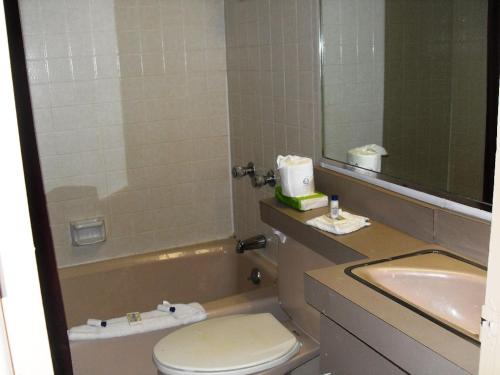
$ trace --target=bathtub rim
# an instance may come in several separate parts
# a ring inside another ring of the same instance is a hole
[[[60,280],[67,280],[72,278],[110,271],[155,263],[161,263],[171,261],[177,259],[201,256],[228,254],[235,252],[236,240],[233,236],[225,239],[206,242],[166,249],[140,254],[135,254],[76,265],[69,265],[58,268],[58,272]],[[253,258],[256,263],[263,268],[265,272],[271,275],[273,280],[277,280],[277,269],[276,265],[272,260],[258,252],[249,252],[242,254],[235,254],[235,256]]]

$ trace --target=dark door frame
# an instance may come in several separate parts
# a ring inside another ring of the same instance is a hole
[[[45,316],[54,372],[58,375],[73,375],[69,344],[67,333],[67,327],[54,249],[50,228],[45,195],[36,140],[26,64],[18,2],[11,0],[4,0],[4,5],[12,73],[20,142],[33,239]]]

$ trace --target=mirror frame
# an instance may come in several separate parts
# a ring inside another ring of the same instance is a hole
[[[486,220],[491,220],[492,203],[481,201],[440,190],[429,188],[417,183],[407,182],[395,177],[351,165],[345,162],[325,157],[325,149],[324,109],[323,71],[324,53],[322,4],[324,0],[319,0],[318,50],[319,54],[320,100],[319,116],[321,128],[321,145],[320,166],[362,180],[412,198]],[[495,160],[497,141],[497,128],[500,124],[499,118],[500,60],[500,7],[500,1],[494,0],[488,0],[487,51],[487,87],[485,151],[483,190],[483,197],[492,201],[493,195]]]

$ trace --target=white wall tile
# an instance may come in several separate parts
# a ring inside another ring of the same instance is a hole
[[[47,58],[46,44],[45,40],[42,36],[34,35],[26,40],[25,45],[25,50],[26,60],[38,60]]]
[[[43,83],[47,83],[49,80],[48,65],[46,60],[32,60],[27,62],[27,66],[29,82],[32,84]]]
[[[116,78],[120,76],[120,63],[118,55],[99,55],[95,57],[96,75],[98,79],[109,78]]]
[[[96,58],[93,56],[77,56],[72,58],[72,62],[73,74],[74,79],[78,81],[92,80],[96,78],[97,76]]]

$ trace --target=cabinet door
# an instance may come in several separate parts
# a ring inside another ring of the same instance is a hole
[[[363,374],[376,375],[400,375],[408,373],[395,365],[384,357],[324,315],[321,315],[321,334],[320,347],[321,355],[320,359],[321,373],[330,373],[333,375],[359,375]]]

